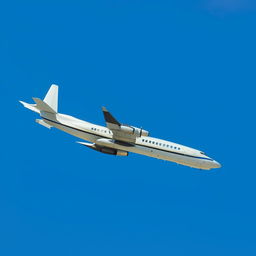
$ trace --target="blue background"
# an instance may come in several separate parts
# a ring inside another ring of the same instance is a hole
[[[113,1],[9,1],[0,5],[0,43],[1,129],[0,214],[0,255],[200,255],[256,255],[255,188],[254,148],[255,116],[255,29],[256,25],[255,4],[251,1],[228,0],[166,1]],[[120,121],[149,130],[153,136],[176,142],[202,150],[223,165],[221,169],[210,171],[202,171],[168,162],[133,154],[126,158],[106,155],[90,150],[75,143],[78,139],[55,129],[49,130],[35,123],[36,115],[21,107],[17,100],[32,102],[31,96],[43,98],[52,82],[60,85],[59,111],[92,122],[104,125],[101,106],[105,105]]]

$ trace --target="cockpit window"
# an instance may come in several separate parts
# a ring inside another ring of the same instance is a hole
[[[203,155],[207,155],[205,153],[201,151],[200,153]]]

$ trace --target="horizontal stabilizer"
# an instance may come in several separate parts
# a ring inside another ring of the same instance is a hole
[[[36,108],[36,104],[31,104],[21,101],[19,101],[24,107],[33,111],[37,113],[40,113],[39,109]]]
[[[52,109],[49,105],[40,99],[38,98],[33,98],[33,99],[36,103],[36,107],[41,111],[52,113],[56,114],[56,111]]]
[[[45,127],[49,129],[52,127],[52,126],[45,122],[44,120],[40,119],[36,119],[36,122]]]

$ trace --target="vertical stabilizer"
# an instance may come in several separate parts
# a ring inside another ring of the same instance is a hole
[[[45,97],[43,101],[47,104],[57,113],[58,113],[58,85],[52,84]]]

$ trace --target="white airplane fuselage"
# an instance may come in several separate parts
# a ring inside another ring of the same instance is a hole
[[[118,122],[105,107],[102,108],[107,127],[94,124],[78,119],[68,115],[58,113],[58,85],[52,85],[45,97],[44,100],[37,98],[33,98],[36,104],[30,104],[20,101],[24,107],[29,109],[39,114],[42,119],[35,120],[40,124],[48,128],[54,127],[81,139],[92,143],[82,142],[78,142],[81,144],[95,150],[100,152],[114,155],[125,156],[130,152],[177,163],[195,168],[207,170],[221,167],[221,165],[216,161],[207,156],[201,151],[165,140],[157,139],[159,138],[150,137],[148,132],[146,131],[132,126],[124,125]]]
[[[113,134],[111,130],[106,127],[94,124],[75,118],[71,116],[59,113],[55,115],[48,113],[43,113],[41,116],[45,123],[81,139],[89,141],[103,147],[110,148],[140,154],[151,157],[173,162],[195,168],[207,170],[214,168],[220,168],[220,164],[203,153],[198,150],[178,144],[169,141],[147,136],[143,136],[136,138],[136,142],[132,145],[123,141],[118,143],[113,139]]]

